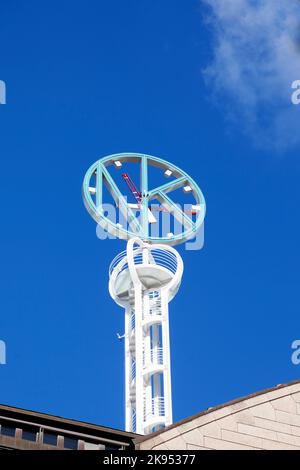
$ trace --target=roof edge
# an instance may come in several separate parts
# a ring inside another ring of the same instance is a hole
[[[139,436],[135,433],[129,432],[122,430],[105,426],[95,424],[83,421],[70,418],[66,418],[56,415],[48,414],[50,413],[39,412],[5,404],[0,404],[0,414],[1,410],[14,413],[13,412],[22,414],[36,418],[44,419],[53,420],[53,421],[76,426],[80,426],[95,430],[103,431],[108,433],[117,434],[133,438],[134,437]]]
[[[138,444],[158,435],[160,435],[176,427],[194,420],[195,419],[221,409],[261,395],[269,393],[273,391],[288,387],[300,383],[300,379],[295,380],[284,384],[279,384],[276,386],[253,393],[249,395],[234,399],[223,404],[212,407],[176,422],[162,430],[157,431],[153,433],[147,435],[139,436],[134,439],[134,443]]]

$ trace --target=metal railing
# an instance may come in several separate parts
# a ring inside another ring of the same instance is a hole
[[[165,268],[175,274],[177,269],[177,259],[175,254],[169,251],[162,249],[153,249],[149,248],[149,257],[148,264],[157,265]],[[114,259],[110,265],[109,270],[110,275],[127,256],[126,250],[117,255]],[[136,248],[134,251],[134,261],[136,265],[144,264],[143,253],[141,248]],[[126,269],[128,269],[128,263],[126,262],[120,269],[119,274]]]
[[[134,331],[135,327],[135,313],[133,313],[135,312],[131,313],[130,322],[130,326],[131,332]]]
[[[162,314],[161,299],[160,297],[153,300],[150,300],[149,306],[149,310],[148,315],[160,315]]]
[[[152,250],[151,251],[151,257],[153,257],[154,263],[160,266],[164,267],[168,269],[174,274],[176,273],[177,267],[177,259],[175,254],[169,251],[161,249],[154,249]]]
[[[147,411],[145,405],[144,408],[144,420],[146,421],[152,418],[162,417],[165,416],[165,404],[164,397],[156,397],[151,399],[151,410]]]
[[[163,365],[163,348],[160,347],[156,348],[150,349],[150,357],[146,357],[145,352],[144,350],[143,352],[143,364],[144,368],[155,365]]]
[[[131,381],[135,380],[136,376],[136,362],[134,361],[132,361],[131,368]]]
[[[151,349],[151,362],[152,364],[163,365],[163,348],[154,348],[156,349]]]
[[[155,291],[151,291],[148,293],[150,301],[152,300],[152,301],[160,297],[160,292],[157,290],[153,290]]]
[[[132,411],[132,415],[131,419],[132,423],[132,432],[136,432],[136,413],[134,409]]]
[[[124,250],[115,257],[111,263],[109,269],[109,275],[111,275],[114,270],[119,264],[123,259],[127,257],[127,252],[128,251]],[[134,259],[136,260],[136,264],[142,264],[142,252],[141,248],[135,248],[134,251]],[[125,271],[123,270],[128,269],[128,263],[126,262],[122,268],[121,267],[120,272]]]

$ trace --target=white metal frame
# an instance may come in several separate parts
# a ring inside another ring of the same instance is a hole
[[[150,245],[137,238],[131,238],[127,244],[127,250],[116,257],[111,265],[110,272],[109,290],[112,297],[117,303],[125,308],[125,410],[126,430],[142,434],[147,434],[166,426],[172,424],[171,368],[170,363],[169,318],[168,304],[176,294],[179,288],[183,272],[183,260],[175,249],[166,245]],[[128,293],[124,299],[119,296],[117,290],[118,278],[121,273],[123,277],[127,277]],[[151,278],[152,285],[151,289],[145,287],[142,269],[146,268],[147,276]],[[161,276],[165,278],[165,283],[161,285]]]
[[[85,176],[82,189],[84,203],[92,218],[106,231],[116,237],[127,240],[137,236],[149,243],[172,245],[180,244],[196,236],[196,233],[203,224],[206,208],[204,196],[195,181],[185,172],[173,164],[160,158],[149,155],[137,153],[120,153],[103,157],[92,165],[88,170]],[[142,217],[136,217],[135,210],[137,205],[128,203],[126,198],[121,192],[117,184],[112,177],[109,170],[112,165],[119,167],[128,162],[140,164],[140,180],[141,202],[140,206]],[[150,207],[152,200],[158,200],[162,208],[171,214],[182,226],[180,233],[175,234],[171,233],[160,236],[150,236],[149,226],[155,219]],[[128,223],[128,227],[123,227],[120,223],[116,223],[105,215],[105,210],[103,206],[103,184],[107,187],[119,210],[123,217]],[[181,188],[186,192],[192,193],[194,197],[193,207],[196,213],[194,222],[176,203],[172,198],[172,191]],[[150,188],[148,182],[148,176],[151,167],[160,168],[167,178],[172,174],[175,178],[162,185],[155,188]]]

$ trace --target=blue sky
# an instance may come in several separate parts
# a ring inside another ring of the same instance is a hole
[[[0,367],[0,402],[123,429],[123,346],[116,338],[116,331],[123,332],[123,312],[108,296],[108,267],[113,257],[126,246],[122,241],[97,239],[95,224],[84,208],[81,197],[81,183],[86,170],[96,159],[108,154],[127,151],[149,153],[169,160],[194,176],[207,200],[204,249],[198,252],[179,249],[186,263],[181,291],[170,305],[172,372],[174,419],[178,420],[209,407],[272,386],[299,378],[300,367],[291,363],[291,342],[300,337],[299,316],[300,162],[296,123],[300,121],[300,108],[290,105],[288,83],[300,78],[299,62],[282,78],[271,60],[274,86],[266,102],[253,84],[259,78],[262,87],[269,85],[264,71],[250,78],[246,73],[260,62],[255,55],[249,62],[230,34],[218,1],[141,0],[81,1],[0,1],[0,39],[1,55],[0,78],[7,84],[7,104],[0,107],[1,201],[1,315],[0,338],[7,343],[7,364]],[[232,66],[219,53],[224,38],[243,73],[234,87],[221,79],[219,63],[227,77]],[[289,11],[278,10],[279,18],[288,17],[280,26],[286,36],[290,32]],[[247,97],[241,96],[244,76],[254,102],[247,113]],[[238,0],[237,5],[243,9],[248,0]],[[293,51],[291,56],[296,62],[300,57]],[[259,8],[258,3],[249,0],[253,8]],[[238,12],[231,9],[233,20]]]

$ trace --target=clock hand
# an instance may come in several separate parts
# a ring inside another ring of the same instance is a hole
[[[122,177],[126,183],[129,189],[136,201],[138,205],[137,209],[141,207],[142,198],[142,194],[141,193],[136,186],[131,178],[128,173],[122,173]],[[158,222],[154,216],[149,208],[148,209],[148,221],[150,224]]]
[[[142,195],[140,191],[139,191],[134,183],[128,173],[122,173],[122,177],[126,183],[130,191],[134,197],[138,204],[140,204],[142,199]]]

